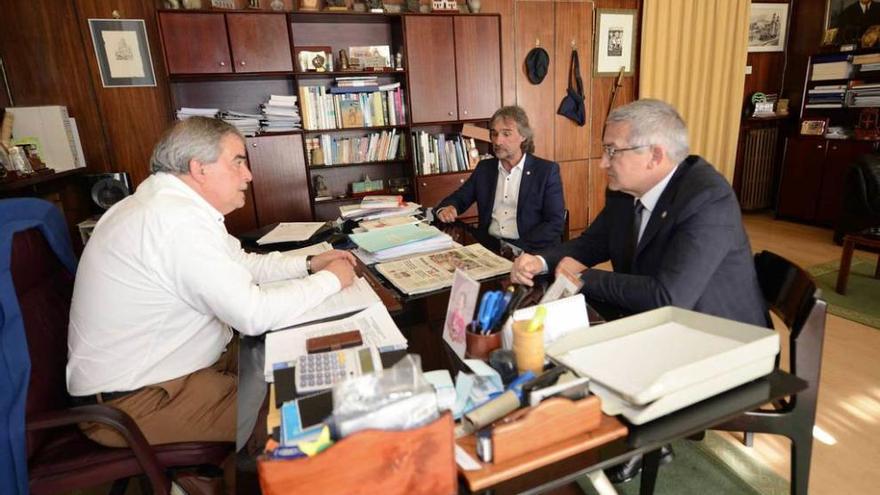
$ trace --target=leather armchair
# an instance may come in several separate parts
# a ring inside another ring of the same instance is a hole
[[[20,377],[21,402],[2,413],[24,418],[23,441],[12,450],[13,456],[26,456],[28,490],[34,494],[58,493],[115,481],[114,492],[121,493],[129,477],[145,474],[154,494],[168,494],[171,486],[167,469],[185,466],[220,465],[233,450],[233,444],[221,442],[192,442],[150,446],[130,415],[106,405],[72,407],[66,388],[67,330],[74,278],[75,263],[66,226],[58,208],[48,202],[28,198],[0,201],[0,249],[10,254],[2,268],[9,274],[1,290],[3,314],[17,317],[4,319],[0,332],[5,349],[22,358],[12,368],[12,375]],[[115,428],[128,442],[128,448],[108,448],[91,441],[77,428],[79,422],[99,422]]]
[[[857,232],[869,227],[880,226],[880,153],[873,153],[860,156],[847,170],[842,195],[842,209],[834,232],[834,241],[840,245],[845,234]]]

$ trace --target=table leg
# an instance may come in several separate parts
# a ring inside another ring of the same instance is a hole
[[[658,449],[653,451],[645,453],[642,460],[642,466],[640,490],[640,495],[653,495],[659,467],[661,449]]]
[[[853,251],[855,242],[847,235],[844,240],[843,250],[840,264],[836,287],[836,291],[842,295],[845,294],[850,270]]]

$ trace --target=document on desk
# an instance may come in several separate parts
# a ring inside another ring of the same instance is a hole
[[[273,364],[294,362],[299,356],[307,354],[306,340],[310,338],[338,333],[355,329],[360,330],[364,346],[377,346],[381,352],[407,348],[407,341],[394,322],[384,305],[377,303],[356,314],[342,319],[273,332],[266,335],[265,344],[265,359],[264,372],[267,383],[273,381]]]
[[[352,285],[329,297],[317,306],[305,312],[293,322],[291,326],[302,324],[359,311],[382,301],[365,279],[358,277]]]
[[[302,248],[285,251],[282,252],[282,254],[290,256],[298,256],[317,255],[327,251],[334,249],[329,243],[325,242],[321,242],[316,244]]]
[[[286,242],[294,242],[305,241],[311,238],[319,229],[325,225],[325,222],[281,222],[274,229],[256,241],[258,245]]]

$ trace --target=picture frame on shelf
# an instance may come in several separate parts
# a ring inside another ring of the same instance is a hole
[[[349,47],[349,62],[351,66],[358,67],[362,70],[378,69],[382,70],[392,68],[392,62],[390,46],[386,45],[374,45],[372,46],[355,46]]]
[[[107,88],[120,87],[152,87],[157,86],[144,20],[140,19],[88,19],[89,27],[103,87]]]
[[[785,50],[789,3],[752,3],[750,7],[748,52],[778,52]]]
[[[332,47],[328,46],[301,46],[295,48],[294,54],[297,62],[297,67],[300,72],[332,72],[334,68],[333,54]]]
[[[802,120],[801,125],[800,134],[805,135],[820,136],[824,135],[829,119],[827,118],[816,118],[812,119],[806,119]]]
[[[634,74],[635,49],[637,41],[636,24],[637,9],[597,9],[597,33],[595,38],[593,72],[593,76],[617,76],[623,67],[623,75],[629,76]]]

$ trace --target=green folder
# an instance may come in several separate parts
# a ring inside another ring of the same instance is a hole
[[[363,233],[350,234],[350,239],[361,248],[372,253],[434,237],[442,233],[435,227],[420,223],[394,226]]]

